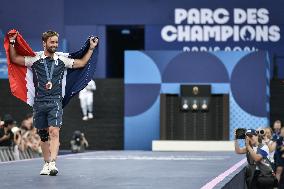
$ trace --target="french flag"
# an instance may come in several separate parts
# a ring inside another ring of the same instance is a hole
[[[9,35],[14,35],[17,31],[13,29],[7,33],[4,39],[4,47],[6,51],[7,60],[8,68],[8,76],[10,84],[12,94],[18,98],[33,107],[34,102],[35,90],[33,80],[33,74],[31,69],[27,67],[18,65],[12,62],[11,63],[9,52]],[[93,79],[95,73],[98,54],[98,46],[94,51],[92,56],[84,68],[76,69],[65,69],[62,85],[62,95],[63,99],[62,104],[64,108],[72,97],[84,88],[85,88],[91,79]],[[18,33],[16,40],[15,48],[18,54],[24,56],[35,56],[35,53],[30,47],[20,34]],[[64,55],[74,59],[79,59],[83,57],[88,50],[90,45],[88,38],[82,48],[78,51],[73,53],[63,53]]]

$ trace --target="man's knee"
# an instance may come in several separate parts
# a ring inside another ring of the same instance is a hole
[[[37,131],[39,136],[40,136],[42,142],[45,142],[49,140],[49,133],[47,129],[40,129]]]
[[[49,130],[49,134],[51,138],[58,138],[59,136],[59,128],[51,128],[50,126]]]

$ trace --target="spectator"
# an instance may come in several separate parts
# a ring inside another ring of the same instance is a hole
[[[32,114],[28,114],[22,122],[21,127],[22,135],[25,146],[24,148],[26,149],[29,148],[38,153],[41,154],[42,152],[40,145],[40,141],[41,141],[40,137],[37,133],[37,131],[35,127],[33,127],[33,116]]]
[[[12,147],[13,158],[9,160],[18,160],[24,157],[21,157],[21,153],[29,149],[30,149],[38,154],[42,153],[40,145],[40,138],[36,131],[36,130],[37,129],[32,126],[32,116],[30,113],[23,121],[21,125],[21,130],[20,128],[16,126],[16,121],[13,119],[11,115],[5,115],[4,117],[4,121],[0,121],[0,146],[5,146]],[[1,144],[1,140],[4,140],[3,144]],[[9,140],[5,140],[8,138],[9,135]]]
[[[246,171],[246,182],[249,189],[272,189],[277,183],[274,179],[272,167],[271,166],[268,159],[269,149],[267,145],[260,143],[262,142],[255,129],[248,129],[245,134],[245,147],[240,147],[236,138],[235,139],[235,152],[238,154],[245,154],[247,155],[248,165]],[[236,137],[236,132],[235,135]]]
[[[284,127],[282,127],[280,131],[280,136],[276,143],[277,143],[276,150],[275,161],[276,159],[276,176],[280,184],[281,180],[281,176],[283,171],[284,163]]]
[[[14,126],[11,130],[13,134],[14,138],[13,139],[14,143],[13,152],[15,159],[15,160],[19,160],[20,158],[20,154],[19,150],[23,151],[24,149],[24,143],[22,139],[21,132],[21,130],[16,126]]]
[[[3,127],[4,128],[0,128],[0,146],[11,146],[13,145],[13,141],[14,137],[12,132],[11,129],[15,126],[16,122],[16,120],[15,122],[11,115],[7,114],[6,114],[3,119],[4,122]]]
[[[273,141],[275,141],[279,139],[280,135],[280,129],[282,128],[282,124],[280,120],[276,120],[273,125],[273,133],[272,137]]]
[[[28,131],[26,136],[25,137],[26,144],[27,148],[29,148],[36,152],[40,154],[42,154],[41,145],[40,141],[41,141],[40,137],[37,133],[36,128],[31,129],[33,130]]]
[[[96,89],[96,86],[94,81],[92,79],[84,89],[80,91],[79,96],[81,108],[83,115],[83,116],[82,120],[86,121],[93,118],[93,91],[97,90]]]
[[[276,142],[272,140],[272,129],[269,127],[267,127],[263,129],[264,131],[262,143],[267,145],[269,149],[269,154],[268,158],[270,161],[272,165],[273,170],[276,171],[275,161],[274,157],[276,149]]]
[[[80,132],[82,131],[76,130],[73,134],[72,140],[70,142],[71,146],[71,150],[73,153],[84,152],[87,147],[88,147],[88,143],[84,135],[85,134]]]
[[[3,122],[0,116],[0,128],[3,128],[4,126],[4,120]]]
[[[13,140],[15,145],[21,146],[20,145],[22,144],[22,140],[21,131],[17,126],[13,126],[15,127],[12,127],[11,131],[12,131],[14,138]]]
[[[21,129],[26,131],[34,129],[33,128],[33,115],[31,114],[27,114],[23,121],[22,121],[21,125]]]

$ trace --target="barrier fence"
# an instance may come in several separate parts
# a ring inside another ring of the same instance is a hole
[[[38,153],[29,148],[27,150],[21,151],[16,147],[18,146],[13,146],[15,147],[0,147],[0,162],[10,161],[26,159],[29,159],[41,157],[41,154]]]

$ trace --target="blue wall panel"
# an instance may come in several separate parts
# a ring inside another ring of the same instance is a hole
[[[268,125],[268,114],[269,110],[267,107],[269,91],[269,84],[266,73],[270,66],[267,57],[267,53],[263,51],[257,52],[195,52],[163,51],[127,51],[125,55],[125,149],[140,149],[147,150],[151,149],[151,141],[159,138],[159,132],[160,122],[159,117],[160,107],[159,98],[160,93],[168,93],[179,94],[180,88],[180,84],[211,84],[213,94],[229,94],[230,98],[230,139],[233,139],[233,130],[240,127],[253,128]],[[159,83],[157,78],[162,78]]]

